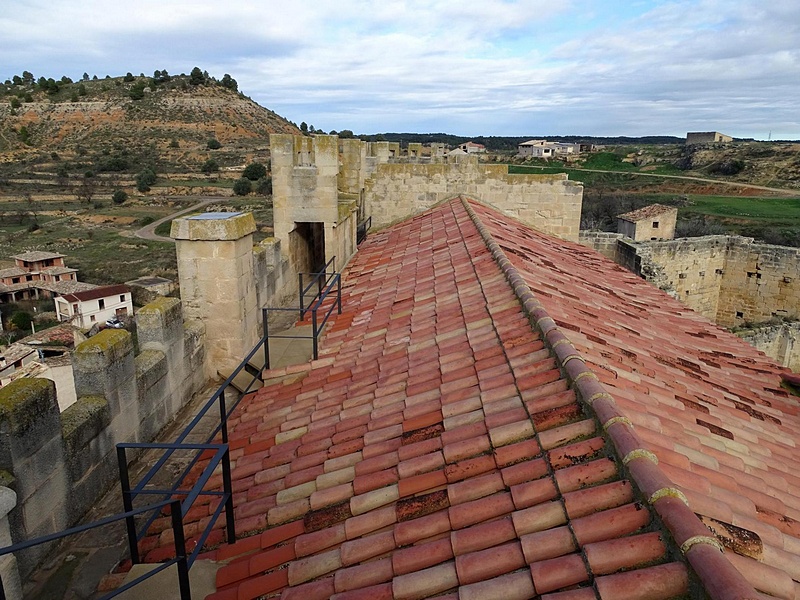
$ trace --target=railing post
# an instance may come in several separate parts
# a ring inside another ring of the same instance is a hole
[[[269,339],[268,318],[268,311],[267,307],[262,309],[263,315],[264,344],[265,369],[271,369],[270,362]]]
[[[337,274],[337,296],[338,310],[338,314],[340,315],[342,314],[341,291],[341,274]]]
[[[222,458],[223,480],[224,491],[227,496],[225,507],[227,535],[227,540],[229,544],[235,543],[236,539],[234,512],[232,489],[231,469],[230,464],[229,448],[226,448],[225,452]]]
[[[133,503],[130,490],[130,483],[125,448],[117,446],[117,454],[120,473],[120,479],[124,512],[129,512],[133,510]],[[138,549],[138,541],[134,516],[129,516],[125,518],[131,560],[132,564],[138,564],[140,560]]]
[[[318,333],[317,328],[317,309],[312,309],[312,331],[313,359],[316,360],[318,359],[318,341],[317,337]]]
[[[220,425],[221,429],[222,443],[227,444],[228,440],[227,420],[227,416],[225,396],[225,391],[223,388],[220,393],[219,399],[220,415],[221,423]]]
[[[181,503],[178,499],[170,503],[172,527],[174,536],[177,564],[178,578],[181,600],[191,600],[191,596],[186,548],[183,528]]]
[[[300,319],[302,320],[305,314],[304,305],[304,299],[303,278],[303,274],[298,272],[299,303],[300,301]]]

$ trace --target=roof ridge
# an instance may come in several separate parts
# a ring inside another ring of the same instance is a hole
[[[689,507],[687,499],[658,465],[658,458],[645,445],[635,431],[630,420],[625,416],[594,372],[585,363],[584,358],[548,313],[474,210],[465,196],[459,196],[460,200],[481,236],[488,250],[509,283],[533,329],[540,332],[543,340],[552,349],[558,363],[578,393],[579,398],[591,408],[603,427],[603,432],[611,442],[634,482],[647,499],[647,504],[660,516],[682,554],[692,566],[706,590],[714,600],[728,600],[759,597],[754,588],[725,556],[722,545],[708,528]]]

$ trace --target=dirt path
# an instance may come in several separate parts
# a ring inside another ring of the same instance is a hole
[[[174,243],[173,238],[161,236],[155,234],[155,229],[160,225],[165,222],[187,213],[193,212],[203,207],[216,202],[224,201],[226,198],[218,197],[208,198],[188,208],[179,211],[155,221],[134,232],[134,235],[139,238],[153,241],[170,242]]]

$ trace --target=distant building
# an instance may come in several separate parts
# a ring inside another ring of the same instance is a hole
[[[687,134],[686,145],[713,143],[728,143],[733,141],[733,138],[718,132],[689,132]]]
[[[677,208],[657,204],[653,204],[634,211],[617,216],[617,232],[636,241],[660,240],[674,239],[678,211]]]
[[[578,155],[585,146],[578,143],[550,142],[546,140],[529,140],[518,145],[518,156],[523,157],[528,157],[551,158],[557,155]]]
[[[82,291],[94,288],[93,284],[77,282],[77,269],[65,267],[63,254],[41,251],[32,251],[23,254],[12,256],[16,263],[14,267],[0,270],[0,302],[14,302],[21,300],[48,298],[69,293]]]
[[[469,154],[476,153],[485,153],[486,149],[484,145],[470,141],[466,142],[466,143],[459,145],[459,150],[460,149]]]
[[[59,321],[65,322],[69,321],[75,325],[84,329],[90,328],[96,323],[103,323],[108,319],[114,316],[121,317],[133,314],[133,308],[131,294],[129,287],[125,285],[114,285],[110,286],[96,287],[90,290],[65,295],[55,299],[56,314]]]
[[[36,350],[24,344],[12,343],[0,356],[0,386],[5,385],[15,378],[14,375],[24,368],[38,359],[38,354]]]

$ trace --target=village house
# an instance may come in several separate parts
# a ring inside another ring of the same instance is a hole
[[[687,132],[686,145],[713,143],[729,143],[733,141],[733,137],[717,132],[714,131],[710,132]]]
[[[578,143],[550,142],[546,140],[540,140],[534,139],[522,143],[518,145],[518,156],[525,157],[551,158],[560,155],[572,155],[576,156],[581,153],[582,145]]]
[[[462,150],[468,154],[479,153],[486,153],[486,148],[484,145],[470,141],[467,142],[462,144],[458,148]]]
[[[92,284],[77,282],[77,269],[67,267],[64,263],[64,255],[45,251],[32,251],[11,257],[15,260],[15,266],[0,271],[0,302],[14,302],[22,300],[49,298],[68,293],[86,290],[96,287]]]
[[[64,322],[70,322],[79,327],[86,329],[90,328],[96,323],[103,323],[113,317],[121,318],[133,314],[133,308],[131,292],[129,287],[125,285],[114,285],[93,288],[89,290],[64,295],[55,299],[56,314],[59,321]]]
[[[38,359],[38,354],[36,350],[28,345],[17,343],[13,343],[0,354],[0,387],[11,381],[19,372]]]

